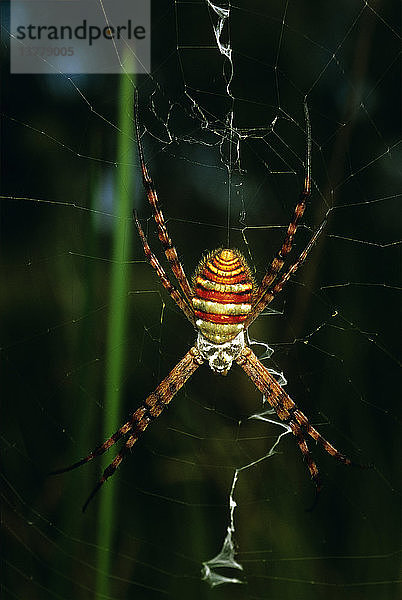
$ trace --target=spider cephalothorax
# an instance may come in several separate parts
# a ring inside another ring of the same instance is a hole
[[[210,342],[200,331],[198,334],[196,345],[203,359],[208,361],[210,368],[215,372],[222,375],[226,375],[231,367],[234,360],[236,360],[240,355],[245,346],[244,333],[242,330],[240,333],[228,342],[217,344]]]
[[[179,284],[179,289],[173,285],[159,261],[151,249],[137,217],[136,221],[146,257],[158,275],[162,284],[176,304],[198,332],[197,342],[178,363],[144,402],[112,436],[83,459],[68,467],[54,472],[60,473],[77,467],[102,454],[124,436],[128,436],[123,447],[104,472],[102,477],[84,505],[83,510],[97,491],[116,470],[126,453],[134,444],[152,420],[158,417],[180,389],[204,361],[208,361],[212,370],[225,376],[235,361],[239,365],[262,393],[282,421],[287,424],[295,437],[317,489],[320,485],[317,466],[309,451],[306,440],[307,434],[323,447],[329,454],[345,464],[351,464],[350,460],[338,451],[315,429],[274,377],[245,343],[244,332],[248,327],[281,290],[305,259],[324,227],[324,221],[294,263],[280,276],[280,272],[291,249],[297,226],[304,212],[306,201],[311,193],[311,134],[308,110],[305,102],[307,145],[304,185],[282,244],[259,285],[255,285],[246,261],[239,251],[227,248],[215,250],[202,259],[196,270],[191,288],[168,232],[153,183],[145,164],[136,110],[135,117],[137,140],[144,187],[153,212],[159,238],[174,276]]]

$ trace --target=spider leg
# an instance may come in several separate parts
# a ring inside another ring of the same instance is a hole
[[[70,471],[79,467],[88,462],[94,458],[101,455],[105,452],[120,439],[133,428],[133,424],[136,420],[138,411],[135,411],[132,415],[129,421],[128,421],[116,431],[113,435],[91,452],[87,456],[73,464],[63,468],[55,470],[50,472],[49,475],[56,475],[64,473]]]
[[[269,267],[258,289],[255,301],[255,304],[259,303],[267,290],[272,284],[283,267],[285,260],[292,248],[293,240],[299,223],[304,213],[306,207],[306,203],[311,194],[311,128],[308,107],[305,99],[304,106],[307,140],[305,166],[305,175],[303,188],[298,201],[295,207],[293,216],[288,228],[282,245]]]
[[[163,286],[168,292],[177,305],[184,313],[190,322],[195,326],[195,319],[194,314],[182,297],[179,291],[173,286],[157,258],[151,250],[136,213],[134,211],[134,216],[139,234],[142,242],[145,255],[149,263],[155,270]]]
[[[140,133],[138,117],[138,95],[136,92],[135,101],[135,108],[134,113],[136,134],[139,158],[142,172],[143,185],[153,212],[154,219],[158,229],[158,235],[171,268],[189,305],[192,306],[191,299],[193,295],[191,288],[183,268],[179,260],[176,250],[168,233],[163,214],[160,207],[155,187],[146,167]]]
[[[236,361],[250,378],[258,389],[263,393],[270,404],[275,410],[279,418],[289,425],[306,462],[312,479],[316,487],[317,493],[321,488],[318,469],[310,453],[305,439],[304,432],[311,436],[317,442],[332,456],[341,462],[346,465],[351,465],[352,461],[340,452],[331,444],[313,427],[310,424],[307,417],[299,410],[297,406],[272,375],[268,371],[255,355],[250,348],[246,347],[239,356]]]
[[[307,417],[300,410],[295,411],[295,416],[298,422],[303,429],[319,444],[323,447],[326,452],[341,462],[347,465],[357,465],[357,463],[353,463],[350,459],[341,453],[330,443],[312,426],[310,424]]]
[[[311,478],[316,487],[317,494],[321,489],[321,483],[318,468],[310,452],[305,438],[303,432],[301,428],[298,424],[291,421],[289,424],[291,428],[292,432],[295,437],[299,447],[303,455],[305,461],[309,470]]]
[[[133,434],[129,436],[123,447],[110,464],[105,469],[102,476],[88,497],[82,508],[82,512],[84,512],[90,502],[108,478],[113,475],[129,450],[138,439],[141,433],[145,430],[149,423],[149,421],[145,420],[142,422],[140,421],[137,425]]]
[[[131,433],[122,449],[104,471],[102,477],[90,495],[83,507],[83,512],[96,493],[107,479],[115,472],[127,452],[139,438],[151,422],[158,417],[189,378],[204,361],[196,347],[192,347],[178,364],[173,368],[169,374],[146,399],[143,405],[134,412],[126,423],[115,433],[86,457],[70,466],[53,472],[50,474],[59,474],[76,468],[102,454],[124,435],[131,431]]]
[[[255,302],[244,324],[245,329],[250,325],[282,289],[287,282],[304,262],[326,225],[327,219],[325,218],[317,229],[307,245],[301,253],[298,258],[280,278],[274,286],[264,292],[260,299]]]

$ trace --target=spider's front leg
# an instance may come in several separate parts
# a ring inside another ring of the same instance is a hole
[[[269,293],[278,275],[282,269],[284,263],[292,248],[294,239],[298,226],[306,208],[306,204],[311,194],[312,189],[311,170],[311,127],[307,102],[305,97],[304,104],[304,108],[306,127],[306,147],[305,170],[304,184],[297,203],[294,209],[294,213],[287,229],[285,237],[279,250],[270,265],[257,291],[255,301],[253,305],[252,310],[247,321],[247,326],[254,320],[267,304],[271,301]]]
[[[237,364],[241,367],[250,378],[258,389],[262,392],[281,420],[289,425],[306,462],[312,479],[319,493],[321,485],[317,466],[309,451],[305,437],[305,432],[324,448],[325,451],[345,465],[350,465],[354,464],[351,460],[341,453],[320,434],[309,422],[308,418],[299,410],[297,406],[276,380],[258,359],[251,349],[246,346],[236,360]]]

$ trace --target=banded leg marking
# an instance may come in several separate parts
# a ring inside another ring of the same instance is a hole
[[[326,224],[327,220],[325,218],[320,225],[307,245],[301,253],[295,263],[291,265],[287,271],[283,274],[275,285],[270,289],[268,289],[254,305],[245,323],[245,328],[247,328],[258,316],[283,288],[289,279],[295,274],[298,269],[302,265],[321,234]]]
[[[260,285],[253,307],[247,320],[246,327],[250,325],[260,313],[273,299],[282,289],[284,285],[297,269],[303,262],[318,236],[317,234],[313,238],[314,242],[310,242],[305,250],[296,262],[273,288],[271,287],[283,267],[285,259],[291,250],[295,233],[300,220],[304,213],[307,201],[311,194],[311,125],[309,115],[308,106],[305,98],[304,103],[307,142],[306,148],[304,185],[298,202],[295,207],[293,217],[288,227],[284,241],[281,248],[272,262]],[[320,234],[322,230],[322,225],[319,229]]]
[[[154,269],[160,279],[163,286],[168,292],[177,305],[184,313],[190,322],[195,326],[195,318],[192,310],[183,299],[180,293],[170,281],[161,265],[149,246],[147,239],[143,231],[136,213],[134,213],[134,216],[143,247],[145,256],[149,263]]]
[[[275,379],[258,359],[250,348],[246,347],[239,356],[236,361],[246,373],[257,387],[265,396],[270,404],[275,410],[279,418],[290,426],[293,434],[295,436],[300,449],[306,462],[312,479],[315,484],[318,492],[320,488],[320,483],[317,465],[311,455],[304,436],[304,432],[311,436],[315,441],[321,445],[326,452],[344,464],[349,465],[353,464],[351,460],[341,453],[320,434],[315,428],[311,426],[307,418]]]
[[[306,134],[307,138],[305,164],[305,175],[303,188],[298,202],[295,207],[293,216],[288,228],[281,248],[277,253],[270,266],[261,283],[257,297],[255,302],[259,302],[264,293],[272,284],[281,270],[285,260],[292,248],[293,240],[299,223],[304,213],[307,201],[311,194],[311,127],[307,102],[304,100],[304,108],[306,128]]]
[[[134,116],[138,151],[142,174],[143,185],[149,202],[152,208],[154,219],[158,229],[158,235],[163,247],[166,256],[172,270],[188,303],[191,305],[192,291],[183,268],[179,260],[177,252],[168,233],[162,212],[160,208],[156,190],[151,177],[148,172],[145,162],[143,149],[140,134],[138,116],[138,98],[136,93]]]
[[[147,398],[142,406],[132,413],[130,419],[102,444],[84,458],[70,466],[52,472],[51,474],[59,474],[76,468],[82,465],[105,452],[127,433],[132,432],[126,441],[124,446],[103,473],[101,478],[83,506],[83,512],[96,493],[110,476],[114,474],[127,452],[134,444],[152,421],[158,417],[189,378],[204,361],[196,347],[192,347],[178,364],[173,368],[169,374]]]

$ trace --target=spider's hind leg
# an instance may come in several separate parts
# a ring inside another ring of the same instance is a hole
[[[308,447],[307,442],[303,434],[301,427],[294,421],[290,421],[289,425],[301,451],[304,459],[307,465],[312,480],[316,488],[317,495],[319,494],[322,488],[321,482],[319,474],[318,468],[314,460]]]
[[[326,452],[339,461],[346,465],[350,465],[354,464],[348,457],[340,452],[313,427],[310,423],[308,419],[300,410],[296,410],[294,414],[297,421],[303,429],[305,429],[306,433],[312,437],[317,443],[321,445]]]
[[[135,420],[134,417],[136,413],[133,413],[132,418],[123,425],[110,437],[104,442],[82,459],[73,464],[63,468],[55,470],[50,472],[49,475],[56,475],[64,473],[70,471],[79,467],[85,464],[90,461],[94,458],[103,454],[113,445],[132,429],[133,424]]]
[[[251,379],[257,388],[263,393],[270,404],[275,410],[279,418],[289,425],[307,464],[312,479],[316,487],[317,492],[321,490],[321,485],[317,466],[309,451],[305,437],[306,434],[310,436],[323,447],[325,451],[342,463],[349,466],[354,464],[350,459],[340,452],[331,444],[313,427],[310,424],[307,417],[301,412],[293,401],[281,386],[258,359],[249,347],[246,346],[236,361]]]
[[[113,475],[128,451],[134,444],[152,421],[158,417],[180,389],[204,361],[195,345],[187,353],[170,372],[169,374],[145,400],[144,405],[133,412],[129,420],[114,434],[85,458],[70,466],[53,472],[52,474],[59,474],[76,468],[102,454],[124,435],[132,431],[125,444],[109,466],[105,469],[101,478],[83,506],[83,512],[92,499],[108,478]]]
[[[85,511],[88,505],[95,495],[99,490],[108,478],[112,476],[119,466],[128,451],[134,444],[138,439],[140,435],[145,429],[151,420],[149,418],[148,421],[143,423],[140,428],[141,422],[137,425],[136,429],[136,433],[130,435],[125,444],[121,450],[116,456],[112,462],[106,467],[101,478],[88,497],[82,508],[82,512],[86,512]]]

